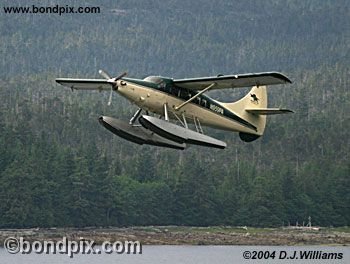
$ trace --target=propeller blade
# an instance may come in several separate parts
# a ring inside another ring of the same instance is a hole
[[[109,97],[108,104],[106,105],[110,106],[112,101],[113,88],[111,88],[110,95]]]
[[[114,78],[114,81],[116,81],[127,75],[127,72],[124,72],[118,76]]]
[[[108,80],[108,79],[112,79],[111,78],[106,72],[101,69],[100,68],[99,73],[100,75],[104,77],[104,78]]]

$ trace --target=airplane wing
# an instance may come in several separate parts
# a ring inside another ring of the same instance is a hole
[[[84,79],[64,78],[58,78],[57,77],[56,82],[62,85],[70,88],[73,90],[96,90],[100,91],[105,90],[111,90],[111,85],[113,84],[107,81],[109,80],[103,79]]]
[[[204,89],[213,83],[217,84],[210,89],[222,89],[242,87],[249,87],[259,85],[273,85],[280,84],[291,83],[291,80],[286,76],[281,73],[277,72],[263,72],[261,73],[253,73],[234,75],[221,75],[210,77],[195,78],[179,79],[174,79],[174,84],[182,88],[186,88],[192,90],[200,90]]]

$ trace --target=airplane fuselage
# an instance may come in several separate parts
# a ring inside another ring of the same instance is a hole
[[[236,131],[254,134],[258,134],[256,127],[231,110],[227,108],[221,103],[205,95],[201,95],[179,109],[175,108],[180,105],[196,94],[197,92],[178,87],[172,84],[170,80],[164,82],[156,83],[143,80],[127,78],[123,78],[117,82],[118,89],[117,92],[139,107],[145,110],[164,116],[164,104],[167,104],[169,118],[176,120],[177,118],[182,119],[184,118],[189,122],[193,123],[195,119],[202,125],[230,131]]]

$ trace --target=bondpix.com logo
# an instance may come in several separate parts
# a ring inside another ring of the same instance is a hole
[[[65,254],[72,258],[76,254],[110,254],[114,253],[119,254],[142,254],[142,244],[138,241],[114,241],[116,242],[105,241],[99,246],[92,240],[88,240],[81,238],[77,241],[72,241],[64,237],[58,241],[29,241],[21,237],[8,237],[4,242],[4,247],[8,253],[13,254],[29,254],[33,253],[40,254]]]

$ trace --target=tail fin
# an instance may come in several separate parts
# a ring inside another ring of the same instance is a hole
[[[246,96],[236,102],[222,104],[226,107],[238,115],[252,124],[257,128],[257,132],[250,132],[248,133],[244,132],[240,132],[239,135],[242,140],[246,142],[250,142],[255,140],[263,135],[266,125],[266,115],[288,113],[292,112],[291,110],[275,108],[267,108],[267,102],[268,104],[267,95],[267,86],[254,86]]]
[[[266,116],[252,114],[246,111],[246,109],[252,109],[267,108],[267,95],[266,86],[254,86],[246,96],[236,102],[230,103],[225,104],[225,108],[226,107],[238,115],[242,118],[246,120],[257,128],[257,132],[249,133],[240,132],[240,137],[243,141],[250,142],[255,140],[261,136],[264,132],[266,124]]]

